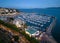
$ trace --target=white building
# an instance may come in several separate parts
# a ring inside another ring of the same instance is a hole
[[[13,25],[14,24],[18,27],[24,27],[22,26],[26,23],[25,22],[19,19],[16,19],[13,21]]]

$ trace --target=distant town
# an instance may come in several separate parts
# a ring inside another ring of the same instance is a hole
[[[57,43],[54,39],[51,34],[51,30],[54,28],[56,21],[56,17],[48,15],[44,15],[46,14],[40,15],[42,14],[38,15],[37,13],[29,13],[21,12],[16,9],[8,8],[4,8],[0,7],[0,36],[1,34],[0,39],[1,40],[0,43],[4,42],[2,43]]]

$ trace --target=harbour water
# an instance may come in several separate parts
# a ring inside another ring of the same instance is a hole
[[[52,35],[57,42],[60,43],[60,8],[47,8],[45,9],[19,9],[19,11],[30,13],[34,12],[35,13],[45,14],[48,15],[55,16],[57,20],[56,23],[55,27],[54,28],[53,30],[52,28]]]

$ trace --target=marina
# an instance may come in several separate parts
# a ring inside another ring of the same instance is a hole
[[[18,14],[18,15],[13,17],[16,23],[16,21],[21,23],[23,20],[28,26],[32,27],[32,29],[29,28],[27,28],[26,32],[28,30],[29,33],[29,30],[35,31],[34,30],[36,30],[36,31],[42,31],[43,32],[51,33],[52,28],[56,21],[55,21],[55,17],[52,16],[48,16],[48,15],[37,15],[37,13],[20,13],[20,14]],[[0,19],[6,21],[7,20],[6,18],[8,18],[8,16],[1,16]],[[21,24],[19,24],[19,27]],[[34,34],[35,32],[33,32]],[[17,20],[18,20],[18,21]],[[21,21],[21,22],[20,21]],[[54,21],[54,22],[53,22]],[[14,23],[13,23],[14,24]],[[52,25],[51,24],[52,24]]]
[[[21,14],[19,14],[18,16],[15,17],[15,20],[16,18],[21,20],[23,21],[26,22],[27,25],[31,27],[26,29],[26,30],[28,32],[28,34],[31,34],[30,36],[32,35],[32,31],[34,35],[36,32],[39,31],[38,34],[39,34],[40,31],[42,31],[42,32],[51,33],[51,31],[53,27],[53,25],[56,21],[55,21],[55,17],[52,16],[48,16],[48,15],[41,15],[41,14],[40,15],[37,15],[37,13],[21,13]],[[52,24],[52,26],[50,26]],[[30,30],[32,30],[31,32]],[[50,32],[48,30],[50,30]],[[54,23],[53,23],[54,20]],[[31,29],[31,28],[33,28]],[[53,23],[53,24],[52,23]],[[50,28],[50,29],[49,29]],[[34,30],[35,30],[35,31]]]

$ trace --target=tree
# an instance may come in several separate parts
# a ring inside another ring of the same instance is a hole
[[[18,41],[19,40],[19,36],[13,36],[15,41]]]
[[[9,18],[9,21],[13,21],[15,19],[13,18]]]

